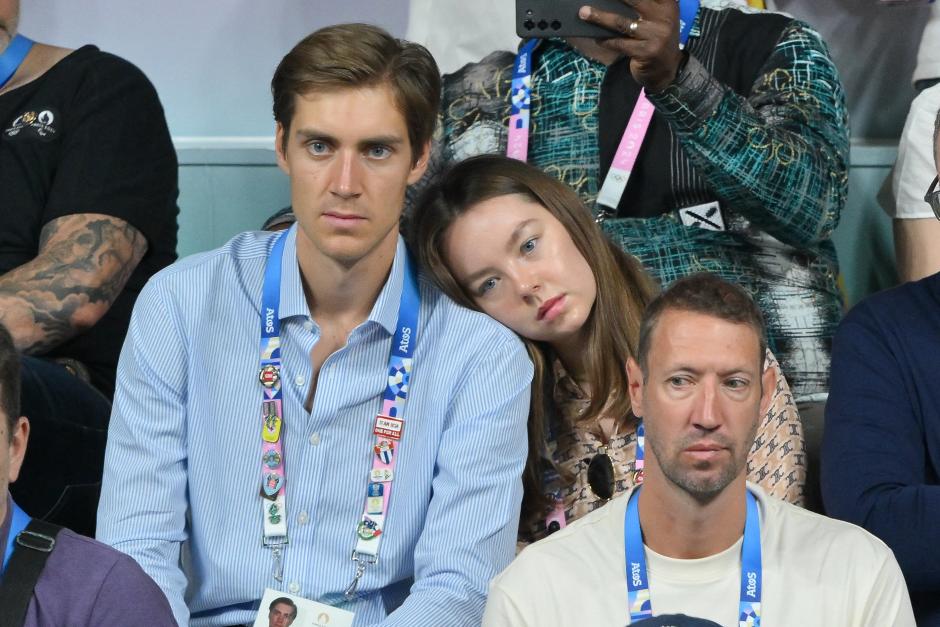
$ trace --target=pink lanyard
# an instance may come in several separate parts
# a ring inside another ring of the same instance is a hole
[[[598,194],[597,204],[616,211],[628,183],[653,116],[654,108],[642,89],[620,142],[615,157]],[[538,40],[530,39],[523,43],[516,57],[511,87],[511,106],[508,130],[507,157],[526,162],[531,122],[531,101],[534,49]],[[679,0],[680,10],[680,48],[684,48],[690,35],[699,6],[699,0]]]

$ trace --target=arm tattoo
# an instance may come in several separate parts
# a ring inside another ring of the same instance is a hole
[[[97,322],[121,292],[131,274],[147,250],[147,242],[139,231],[121,219],[98,214],[77,214],[56,219],[46,224],[40,235],[39,252],[36,258],[0,277],[0,321],[9,328],[19,350],[31,354],[42,354]]]

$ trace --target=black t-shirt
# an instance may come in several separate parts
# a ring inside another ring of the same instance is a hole
[[[139,69],[123,59],[86,45],[68,55],[37,79],[0,96],[0,275],[37,257],[41,229],[50,221],[68,215],[86,213],[105,214],[124,220],[142,233],[149,249],[111,308],[94,327],[49,351],[48,357],[71,356],[89,367],[94,385],[110,397],[113,393],[116,365],[136,296],[150,276],[176,259],[177,227],[177,161],[161,105],[153,86]]]

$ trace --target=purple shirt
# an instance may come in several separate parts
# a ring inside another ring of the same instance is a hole
[[[168,602],[160,589],[143,571],[133,559],[99,542],[64,529],[57,536],[56,544],[40,576],[28,607],[24,627],[96,627],[104,625],[139,625],[176,627]],[[10,528],[12,515],[12,501],[8,495],[6,516],[0,529],[0,548],[5,547]]]

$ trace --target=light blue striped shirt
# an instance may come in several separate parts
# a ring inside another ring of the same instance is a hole
[[[526,427],[532,366],[517,336],[488,317],[457,306],[422,277],[418,343],[394,485],[378,563],[365,572],[355,600],[344,604],[343,592],[356,573],[351,557],[366,496],[374,439],[372,428],[386,382],[385,373],[402,290],[404,244],[400,239],[392,270],[367,320],[351,332],[347,345],[323,362],[312,412],[302,407],[313,375],[309,356],[320,335],[305,301],[293,234],[285,244],[281,302],[286,481],[289,545],[285,550],[283,583],[272,578],[272,552],[261,545],[260,466],[259,310],[265,260],[274,240],[271,233],[244,233],[218,249],[182,260],[153,277],[138,298],[120,360],[98,517],[98,538],[133,556],[166,593],[178,622],[202,627],[252,622],[265,586],[355,611],[357,625],[479,625],[489,582],[513,558],[522,490],[520,479],[527,448]]]

